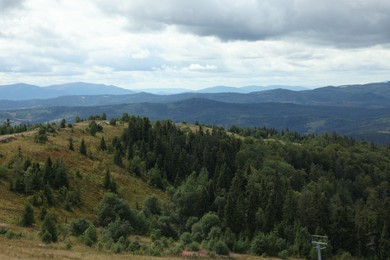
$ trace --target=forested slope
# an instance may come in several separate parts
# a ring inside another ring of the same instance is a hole
[[[197,250],[201,248],[219,254],[234,252],[283,257],[291,256],[308,258],[315,255],[310,240],[310,234],[325,235],[329,236],[329,245],[323,254],[336,256],[385,259],[390,256],[390,186],[390,147],[380,147],[334,134],[302,136],[294,132],[280,132],[266,128],[250,129],[234,126],[228,131],[220,127],[178,124],[168,120],[152,122],[148,119],[123,114],[120,118],[110,120],[111,126],[102,125],[100,121],[76,124],[68,133],[76,140],[74,150],[70,151],[70,141],[64,137],[64,129],[49,135],[48,140],[40,145],[52,152],[40,156],[33,154],[28,145],[33,139],[18,144],[23,158],[18,167],[15,143],[11,153],[0,144],[2,171],[0,182],[3,188],[9,187],[8,197],[12,194],[20,201],[26,199],[40,198],[42,202],[34,207],[36,212],[47,206],[50,211],[59,208],[73,219],[79,217],[86,202],[84,194],[98,194],[94,197],[95,211],[90,204],[88,218],[98,230],[96,239],[88,242],[90,246],[119,252],[128,251],[140,254],[163,254],[174,255],[185,250]],[[166,194],[166,200],[150,198],[136,205],[134,195],[141,200],[139,193],[134,194],[129,180],[141,181],[138,187],[153,187],[156,194]],[[79,180],[76,173],[79,166],[71,158],[75,157],[96,166],[90,176]],[[54,159],[51,167],[55,173],[52,178],[45,174],[45,169],[49,169],[47,156],[56,157],[61,152],[56,149],[67,150],[63,163]],[[34,171],[42,186],[32,189],[28,177]],[[53,189],[58,204],[47,205],[47,190]],[[91,153],[81,154],[81,138],[86,139],[87,149],[94,143]],[[85,191],[73,205],[72,195],[80,188]],[[131,234],[143,235],[151,238],[151,243],[135,239]],[[67,168],[72,178],[66,183],[60,168]],[[103,150],[102,137],[109,141]],[[40,141],[39,134],[45,134],[42,129],[34,139]],[[63,229],[75,227],[62,223]],[[120,124],[127,125],[122,130]],[[46,125],[45,133],[50,132]],[[2,221],[13,221],[7,218]]]

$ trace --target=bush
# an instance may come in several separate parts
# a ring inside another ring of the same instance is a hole
[[[52,236],[46,229],[41,235],[41,241],[46,244],[48,244],[52,242],[53,241]]]
[[[134,212],[131,209],[127,201],[120,199],[116,194],[110,193],[106,193],[103,197],[98,207],[98,220],[100,225],[105,226],[119,218],[121,220],[128,220],[129,222],[134,221],[136,217]]]
[[[199,251],[200,249],[200,244],[197,242],[195,241],[193,242],[188,245],[188,249],[191,251]]]
[[[127,251],[135,253],[136,252],[140,250],[141,246],[139,242],[140,241],[135,240],[137,241],[134,241],[130,242],[127,248]]]
[[[214,250],[217,254],[222,255],[229,255],[229,250],[226,244],[222,241],[219,241],[215,244],[214,249]]]
[[[91,246],[96,243],[97,239],[97,234],[95,226],[91,224],[85,231],[83,235],[83,238],[84,242],[87,246]]]
[[[268,246],[268,242],[267,238],[264,233],[261,233],[255,237],[252,241],[250,250],[251,252],[252,253],[256,255],[261,255],[266,252],[267,252]]]
[[[180,240],[182,241],[184,245],[186,245],[190,244],[193,240],[191,234],[189,232],[185,232],[180,236]]]
[[[124,220],[117,219],[117,220],[108,224],[105,230],[105,236],[112,238],[113,241],[116,242],[122,237],[126,238],[129,236],[133,229],[129,222]]]
[[[8,177],[8,170],[6,166],[2,165],[0,167],[0,179],[5,179],[5,181]]]
[[[282,259],[288,259],[289,254],[288,251],[289,250],[283,250],[278,253],[278,257]]]
[[[154,196],[150,196],[146,198],[143,204],[143,211],[148,215],[160,215],[161,213],[161,207],[160,203],[156,197]]]
[[[72,235],[77,236],[77,237],[81,235],[92,225],[88,220],[83,219],[79,219],[71,223],[70,228]]]
[[[11,230],[7,230],[7,233],[6,231],[5,236],[7,239],[18,238],[22,237],[22,233],[15,233],[15,232]]]

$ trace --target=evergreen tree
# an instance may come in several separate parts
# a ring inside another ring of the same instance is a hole
[[[42,223],[40,234],[41,238],[41,240],[45,243],[57,242],[58,238],[58,235],[57,224],[54,218],[49,215],[46,215]]]
[[[107,148],[105,140],[103,136],[102,135],[101,139],[99,147],[101,148],[99,149],[103,151],[107,150]]]
[[[82,155],[87,155],[87,149],[84,139],[82,138],[80,145],[80,146],[79,150]]]
[[[31,227],[34,223],[35,222],[34,217],[34,212],[33,208],[31,204],[27,202],[25,205],[24,210],[22,215],[21,224],[22,226],[27,227]]]
[[[73,140],[72,138],[69,138],[68,141],[69,142],[68,145],[69,150],[74,151]]]
[[[45,143],[48,139],[46,132],[46,129],[45,128],[41,126],[38,131],[38,132],[35,137],[35,141],[39,143]]]
[[[111,184],[111,177],[110,172],[111,171],[107,170],[105,172],[104,183],[103,181],[103,186],[105,189],[109,189],[109,188]]]
[[[60,127],[62,128],[66,128],[66,120],[64,119],[62,119],[60,123]]]
[[[123,165],[122,158],[120,151],[117,149],[115,150],[114,159],[114,163],[119,166],[122,166]]]
[[[103,120],[107,120],[107,116],[105,112],[103,112],[101,116],[102,121]]]

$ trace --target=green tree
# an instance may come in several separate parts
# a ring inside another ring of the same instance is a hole
[[[22,214],[21,223],[21,225],[27,227],[31,227],[34,223],[35,222],[34,217],[34,212],[33,208],[31,204],[27,202],[25,205],[24,210]]]
[[[101,116],[102,121],[103,120],[107,120],[107,116],[105,112],[103,112]]]
[[[110,193],[106,193],[103,197],[98,207],[98,221],[100,225],[105,226],[119,218],[119,219],[123,220],[127,220],[131,222],[135,221],[135,213],[130,207],[127,201],[119,198],[116,194]]]
[[[41,240],[45,243],[57,242],[58,238],[58,235],[57,224],[54,218],[49,215],[46,215],[42,223],[40,234],[41,238]]]
[[[68,146],[69,150],[74,151],[73,140],[71,137],[68,139]]]
[[[84,139],[82,138],[80,145],[80,146],[79,150],[82,155],[87,155],[87,149]]]
[[[48,139],[46,132],[46,129],[42,126],[41,126],[38,131],[38,132],[35,137],[35,142],[41,143],[45,143]]]
[[[101,139],[100,144],[99,146],[100,150],[104,151],[107,150],[107,146],[104,138],[102,135]]]
[[[119,166],[121,167],[123,164],[122,160],[122,156],[119,150],[117,149],[116,148],[114,155],[114,163]]]
[[[61,128],[66,128],[66,122],[65,118],[61,120],[60,125]]]

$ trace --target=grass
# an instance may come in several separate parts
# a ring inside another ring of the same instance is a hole
[[[47,143],[41,144],[34,142],[36,131],[15,135],[16,139],[10,142],[0,144],[0,166],[12,164],[16,159],[20,149],[23,157],[43,164],[49,156],[54,160],[63,159],[68,168],[70,180],[72,184],[80,187],[82,202],[82,206],[73,208],[72,211],[66,211],[63,207],[49,208],[49,212],[57,217],[59,223],[70,223],[77,218],[85,218],[92,221],[96,221],[96,208],[105,192],[102,186],[105,170],[109,169],[117,184],[120,196],[128,201],[132,207],[142,206],[144,199],[150,195],[154,195],[163,202],[167,201],[168,197],[163,191],[150,187],[141,179],[126,171],[126,167],[122,168],[113,164],[113,154],[99,149],[100,140],[103,135],[108,146],[110,146],[114,137],[122,134],[125,125],[112,126],[105,124],[102,132],[92,136],[86,131],[88,123],[83,122],[75,125],[72,130],[68,128],[59,130],[54,134],[49,134],[49,139]],[[0,226],[24,235],[20,238],[7,239],[4,235],[0,235],[0,259],[89,259],[93,260],[106,259],[137,259],[141,260],[152,259],[185,259],[181,257],[156,257],[125,254],[115,254],[88,247],[71,237],[72,249],[66,249],[66,241],[60,237],[60,242],[49,245],[43,244],[39,238],[40,223],[39,216],[40,208],[34,208],[36,224],[31,228],[25,228],[18,226],[19,220],[23,210],[25,201],[31,197],[15,193],[10,191],[8,180],[0,178]],[[271,259],[244,255],[232,255],[234,259],[250,260]],[[82,138],[86,141],[88,156],[81,155],[78,150]],[[73,138],[74,151],[68,150],[68,138]],[[186,125],[190,131],[197,131],[199,126]],[[80,179],[76,174],[77,170],[82,174]]]
[[[113,137],[121,135],[125,125],[112,126],[105,124],[102,132],[92,136],[86,131],[88,124],[86,121],[75,125],[72,131],[68,128],[59,130],[54,134],[49,134],[48,142],[44,144],[34,142],[35,132],[31,132],[16,136],[16,140],[6,143],[0,144],[0,165],[5,165],[12,164],[18,153],[19,147],[24,158],[28,158],[32,161],[44,163],[50,155],[53,161],[57,159],[62,159],[70,170],[69,173],[70,181],[81,189],[82,206],[69,212],[61,208],[52,208],[49,211],[57,216],[60,222],[68,222],[75,218],[83,217],[93,221],[95,217],[96,208],[105,192],[102,186],[105,169],[109,169],[117,184],[120,196],[129,201],[130,205],[135,208],[137,205],[142,206],[143,202],[147,196],[154,195],[163,201],[167,201],[167,196],[163,191],[150,187],[143,181],[124,169],[113,164],[113,155],[105,151],[100,151],[99,146],[102,135],[105,139],[107,146],[111,144]],[[16,224],[24,206],[24,202],[30,198],[10,191],[8,181],[0,178],[0,223],[9,223]],[[81,155],[78,150],[82,138],[86,141],[88,156]],[[73,138],[74,151],[68,150],[68,138]],[[81,174],[82,178],[75,176],[78,170]],[[39,211],[36,207],[35,211],[37,220]]]

